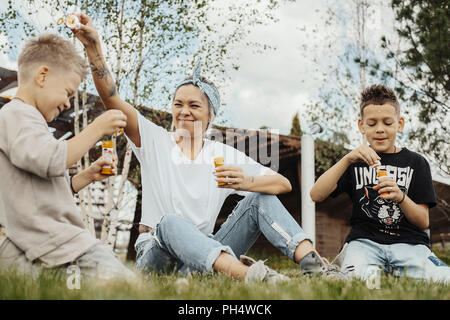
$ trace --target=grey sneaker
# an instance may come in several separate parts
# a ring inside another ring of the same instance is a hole
[[[261,282],[265,282],[273,284],[286,281],[290,281],[290,278],[277,272],[274,270],[264,265],[264,261],[256,261],[248,256],[240,255],[240,261],[249,267],[248,271],[245,277],[245,283]]]
[[[301,272],[305,275],[319,275],[324,277],[328,279],[337,279],[335,280],[344,279],[344,280],[348,279],[348,273],[354,270],[354,266],[347,266],[344,272],[341,271],[342,255],[345,251],[346,247],[345,246],[341,252],[335,259],[331,264],[327,259],[323,258],[321,259],[315,251],[311,251],[300,260],[299,265]]]

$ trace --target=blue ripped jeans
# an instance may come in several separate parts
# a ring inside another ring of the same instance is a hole
[[[342,272],[347,265],[354,265],[354,271],[350,274],[364,280],[368,278],[373,270],[378,270],[398,276],[405,276],[418,279],[422,279],[440,282],[450,283],[450,267],[443,262],[425,245],[415,245],[403,243],[391,244],[380,244],[370,240],[361,238],[350,241],[347,247],[342,267]]]
[[[167,272],[176,271],[189,273],[194,271],[203,272],[210,272],[214,263],[222,251],[227,252],[236,257],[246,253],[255,242],[261,233],[276,247],[292,260],[294,260],[294,253],[297,246],[303,239],[311,241],[276,196],[259,193],[251,193],[240,201],[215,235],[208,236],[199,231],[191,221],[176,215],[165,215],[157,226],[149,233],[142,233],[136,242],[135,247],[137,254],[136,267],[143,272],[155,271],[160,272]]]

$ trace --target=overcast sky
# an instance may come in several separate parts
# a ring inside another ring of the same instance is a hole
[[[345,2],[319,0],[315,1],[300,1],[282,6],[278,11],[279,22],[270,25],[257,28],[250,34],[253,39],[262,40],[270,39],[271,43],[276,46],[277,50],[255,55],[249,50],[245,48],[240,48],[239,52],[241,68],[233,76],[230,87],[224,89],[225,100],[233,111],[233,122],[237,127],[258,128],[263,125],[278,129],[283,133],[288,133],[290,129],[292,118],[297,111],[302,112],[307,102],[318,100],[318,91],[323,82],[321,74],[336,58],[344,53],[345,47],[349,45],[353,34],[356,12],[352,1],[346,1],[346,5],[340,5]],[[374,10],[371,14],[372,18],[367,24],[367,35],[370,35],[369,47],[374,49],[379,46],[381,35],[387,33],[392,34],[393,20],[393,15],[389,7],[381,5],[389,1],[370,1]],[[330,26],[325,25],[324,20],[329,16],[325,13],[330,7],[336,14],[340,14],[339,10],[345,10],[347,19]],[[330,31],[341,38],[334,42],[331,53],[326,46],[330,38]],[[302,123],[302,128],[307,129],[308,123]],[[304,45],[307,49],[302,51]]]

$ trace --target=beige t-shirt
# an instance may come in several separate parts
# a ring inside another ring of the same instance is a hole
[[[0,222],[5,228],[7,236],[18,247],[25,252],[26,257],[31,261],[39,258],[43,263],[49,266],[59,265],[72,261],[85,252],[96,243],[96,239],[85,229],[80,212],[74,201],[70,188],[65,177],[67,153],[67,141],[57,141],[50,132],[45,119],[39,111],[32,106],[13,99],[0,110]]]

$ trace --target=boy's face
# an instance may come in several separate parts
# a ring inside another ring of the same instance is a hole
[[[35,78],[35,81],[38,85],[39,89],[35,92],[37,96],[36,99],[36,106],[48,123],[55,119],[64,109],[70,109],[70,104],[69,99],[75,94],[81,82],[80,76],[76,73],[69,70],[62,70],[45,66],[42,66],[38,68]]]
[[[363,118],[358,120],[358,124],[360,132],[365,135],[366,138],[371,147],[377,152],[382,153],[390,153],[394,152],[394,146],[397,133],[402,132],[404,125],[404,118],[398,116],[395,107],[389,103],[381,105],[376,105],[370,104],[363,109]]]

